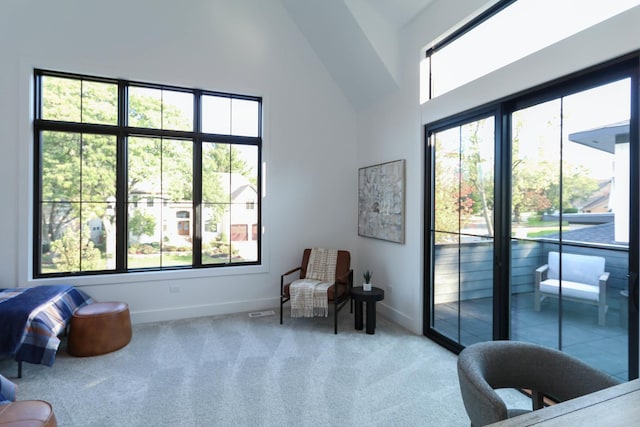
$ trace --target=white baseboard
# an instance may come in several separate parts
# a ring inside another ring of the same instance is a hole
[[[273,309],[274,306],[278,306],[279,302],[279,298],[265,298],[265,299],[242,301],[218,304],[212,304],[170,308],[166,308],[154,310],[134,311],[131,312],[131,319],[133,324],[156,322],[210,316],[229,314]]]
[[[381,314],[388,319],[410,331],[421,336],[422,332],[422,320],[417,321],[417,320],[413,318],[408,316],[402,312],[395,309],[389,306],[383,302],[378,302],[376,308],[379,314]]]

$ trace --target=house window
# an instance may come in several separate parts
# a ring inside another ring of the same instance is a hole
[[[259,201],[249,210],[244,200],[260,200],[261,118],[262,99],[258,97],[35,69],[34,134],[34,167],[38,174],[34,187],[34,239],[33,243],[34,277],[46,277],[172,269],[177,268],[259,264],[261,241],[239,246],[231,245],[231,239],[237,235],[233,225],[239,220],[260,224]]]

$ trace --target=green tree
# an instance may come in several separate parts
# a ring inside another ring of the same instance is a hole
[[[128,227],[130,234],[136,237],[136,240],[138,243],[143,235],[153,235],[156,225],[156,221],[154,216],[149,214],[143,213],[137,209],[128,221]]]
[[[434,200],[435,206],[435,228],[437,232],[435,238],[435,243],[445,243],[455,241],[460,230],[469,220],[473,211],[474,201],[472,197],[473,188],[466,180],[460,169],[461,156],[458,142],[457,147],[448,147],[444,140],[436,136],[435,188]]]
[[[100,251],[94,247],[94,243],[89,239],[83,236],[89,236],[88,228],[85,226],[82,234],[71,227],[68,227],[61,238],[52,242],[51,249],[54,254],[53,261],[57,271],[64,272],[86,271],[100,269],[101,257]]]
[[[559,160],[554,158],[550,160],[533,160],[525,156],[520,156],[520,129],[523,123],[517,122],[515,129],[512,144],[512,208],[514,220],[518,224],[521,220],[521,214],[527,212],[553,212],[568,208],[577,208],[580,203],[588,199],[598,188],[597,180],[590,177],[591,171],[582,165],[568,160],[564,160],[561,170]],[[545,159],[549,157],[549,153],[540,153],[536,158]],[[560,182],[562,182],[562,194],[560,194]],[[562,195],[562,206],[559,205]]]
[[[494,141],[484,141],[481,134],[480,129],[487,125],[487,119],[482,119],[464,126],[467,134],[462,152],[462,166],[464,170],[465,180],[473,189],[469,196],[478,203],[473,203],[474,213],[481,213],[484,219],[488,235],[494,236],[493,221],[493,195],[494,191],[493,174],[494,162],[492,157]],[[488,144],[491,149],[487,150],[483,150],[483,145]],[[484,152],[492,153],[489,159]]]

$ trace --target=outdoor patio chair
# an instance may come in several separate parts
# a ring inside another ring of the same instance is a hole
[[[536,269],[534,287],[534,311],[540,311],[542,299],[548,296],[557,298],[560,294],[560,285],[563,299],[594,305],[598,307],[598,323],[601,327],[606,325],[607,301],[607,284],[610,273],[605,271],[605,257],[570,253],[559,253],[551,250],[548,254],[548,263]],[[559,279],[562,273],[562,280]]]

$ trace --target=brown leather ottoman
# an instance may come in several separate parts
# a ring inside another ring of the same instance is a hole
[[[57,423],[52,406],[47,402],[39,400],[24,400],[0,405],[0,427],[16,426],[17,427],[56,427]]]
[[[127,304],[122,302],[100,302],[80,307],[72,316],[68,341],[68,351],[70,355],[81,357],[99,355],[115,351],[127,345],[131,340],[132,332],[129,309]]]

